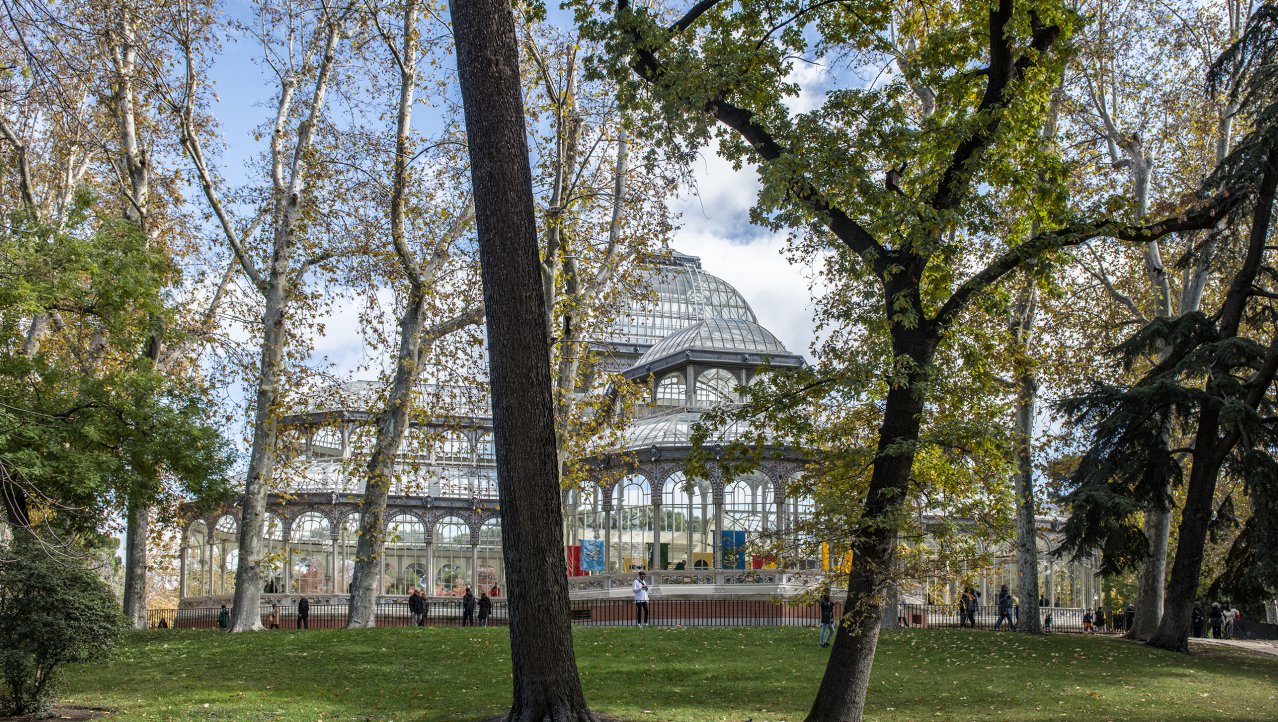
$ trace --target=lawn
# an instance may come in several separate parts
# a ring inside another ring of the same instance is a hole
[[[500,714],[510,698],[507,631],[500,628],[395,628],[353,631],[270,632],[242,635],[184,631],[134,633],[114,661],[71,667],[64,702],[117,709],[119,719],[356,720],[480,720]],[[964,630],[901,630],[883,638],[875,665],[867,719],[885,721],[926,720],[1266,720],[1278,719],[1278,659],[1230,649],[1207,649],[1191,657],[1161,652],[1116,639],[1061,634],[1038,638]],[[682,722],[802,720],[815,692],[828,651],[815,646],[816,630],[796,628],[681,629],[585,628],[576,630],[577,652],[587,696],[596,711],[625,720]]]

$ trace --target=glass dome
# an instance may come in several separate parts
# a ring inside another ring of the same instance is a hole
[[[758,322],[755,314],[743,296],[729,283],[702,270],[699,258],[671,251],[655,259],[655,268],[648,273],[655,295],[635,300],[623,309],[607,335],[606,341],[621,344],[652,345],[673,333],[708,318],[726,318]]]
[[[776,355],[793,356],[775,335],[751,320],[730,318],[707,318],[686,329],[671,334],[652,347],[635,363],[635,367],[642,367],[672,354],[687,350],[726,352],[736,352],[769,356]]]

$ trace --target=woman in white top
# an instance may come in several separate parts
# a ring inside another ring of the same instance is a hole
[[[648,623],[649,615],[648,603],[649,599],[648,588],[646,581],[646,574],[641,570],[632,584],[632,589],[634,596],[636,607],[636,617],[637,625],[641,627]]]

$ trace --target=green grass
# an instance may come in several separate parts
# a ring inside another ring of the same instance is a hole
[[[135,633],[114,660],[69,669],[63,702],[117,709],[120,719],[269,719],[480,720],[500,714],[510,700],[508,642],[505,629],[402,628],[353,631],[269,632],[241,635],[180,631]],[[1205,649],[1193,657],[1161,652],[1112,638],[1055,635],[1041,638],[956,630],[903,630],[884,637],[875,663],[867,719],[887,721],[924,720],[1273,720],[1278,718],[1278,659],[1229,649]],[[683,629],[587,628],[576,630],[577,653],[587,696],[596,711],[626,720],[677,722],[802,720],[813,697],[828,651],[817,648],[815,629]]]

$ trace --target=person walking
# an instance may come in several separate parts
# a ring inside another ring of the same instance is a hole
[[[1103,606],[1099,606],[1096,608],[1095,619],[1096,630],[1101,633],[1105,633],[1106,623],[1106,615]]]
[[[267,623],[268,629],[279,629],[280,617],[280,613],[278,603],[273,602],[267,617]]]
[[[1222,619],[1222,631],[1224,639],[1232,639],[1234,630],[1234,624],[1236,617],[1236,612],[1229,603],[1223,604]]]
[[[309,615],[309,600],[303,595],[297,603],[296,614],[296,629],[308,629],[309,625],[308,621]]]
[[[632,583],[632,590],[636,606],[636,618],[637,626],[642,627],[648,624],[649,616],[649,589],[646,579],[645,572],[639,570],[637,578]]]
[[[1002,624],[1005,620],[1008,624],[1009,629],[1015,630],[1015,624],[1012,617],[1013,607],[1013,599],[1008,589],[1008,585],[1002,585],[997,598],[997,602],[998,618],[994,627],[995,631],[1001,631]]]
[[[229,611],[226,605],[222,604],[217,619],[218,627],[223,630],[229,629],[229,622],[230,618]]]
[[[462,619],[462,626],[474,626],[474,619],[476,604],[476,599],[471,588],[467,586],[462,599],[463,614]]]
[[[424,612],[424,599],[416,587],[410,587],[410,591],[408,601],[408,605],[413,626],[424,626],[425,615]]]
[[[1208,616],[1208,621],[1211,628],[1212,637],[1218,639],[1222,639],[1223,612],[1219,603],[1213,603]]]
[[[478,620],[479,626],[488,626],[488,622],[492,609],[492,600],[486,592],[482,592],[478,601]]]
[[[1195,602],[1192,612],[1192,633],[1195,638],[1202,638],[1204,635],[1204,627],[1205,617],[1202,608],[1201,603]]]
[[[827,590],[822,595],[819,602],[820,612],[820,648],[828,647],[835,631],[833,618],[834,616],[834,607]]]

